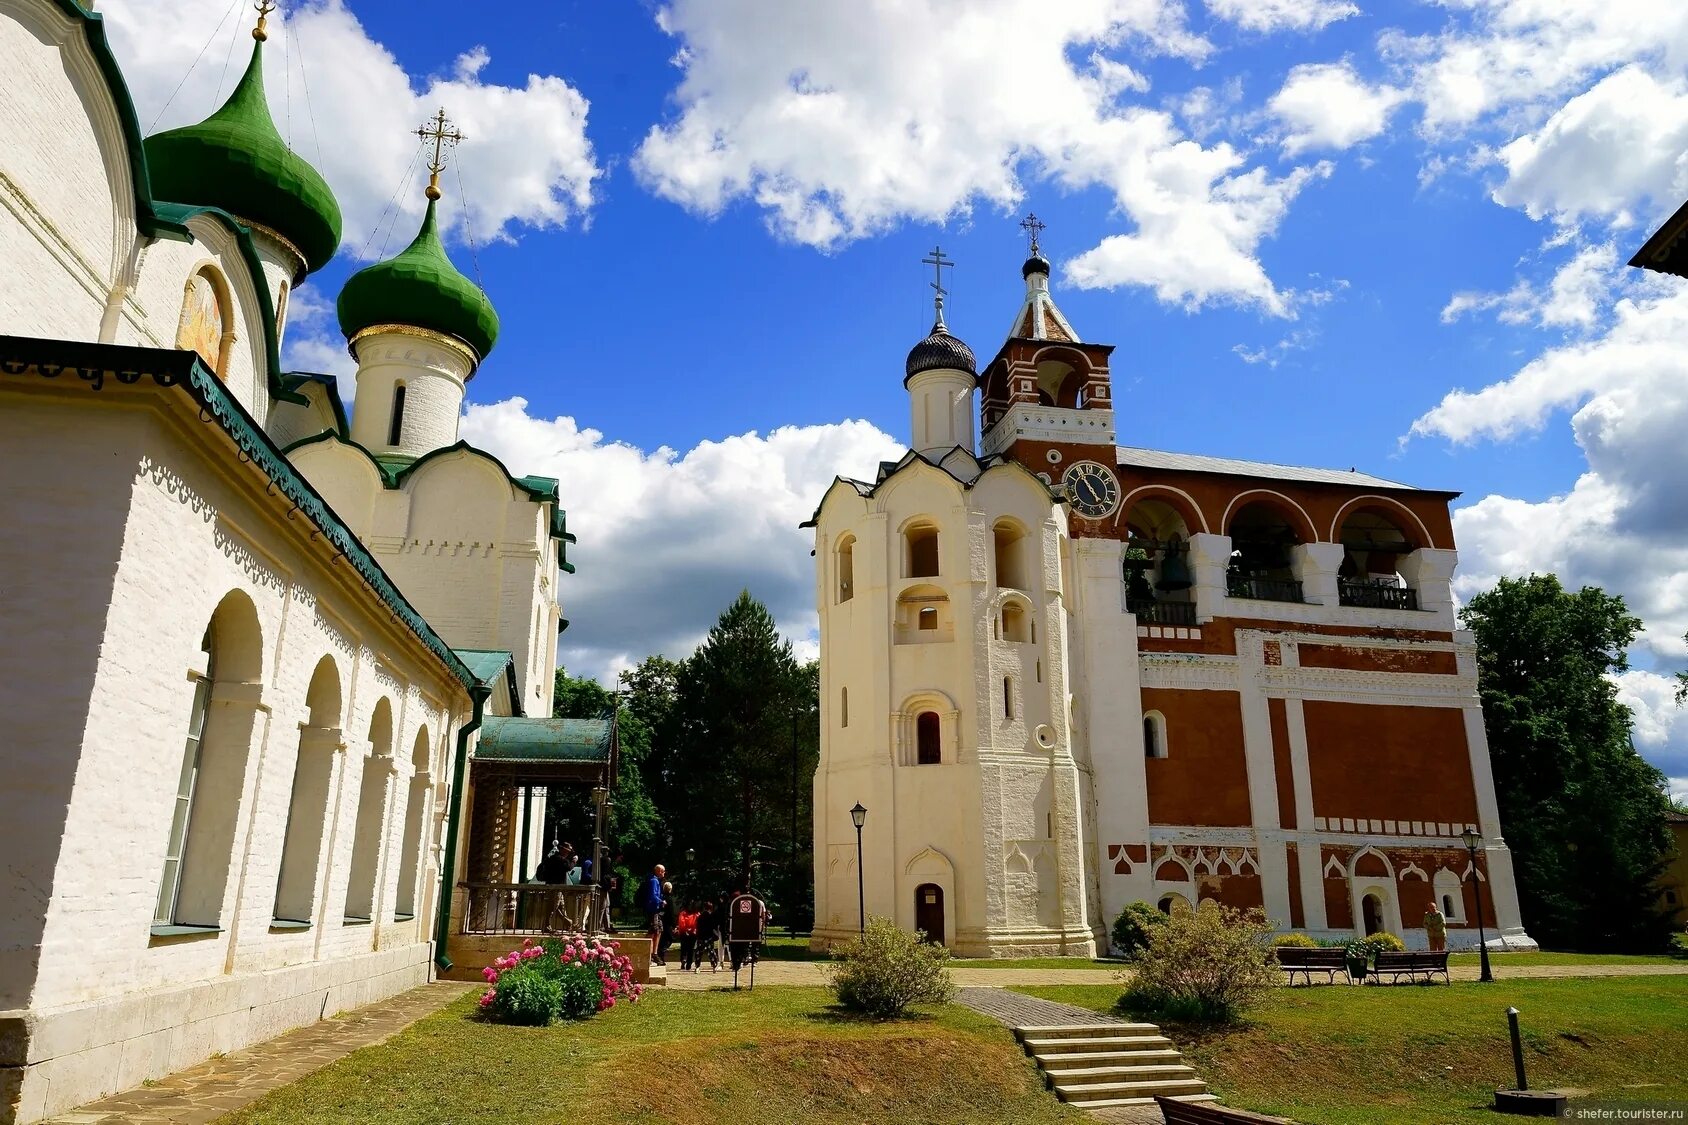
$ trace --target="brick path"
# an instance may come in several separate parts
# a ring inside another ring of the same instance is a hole
[[[1101,1014],[1092,1010],[1045,1000],[1010,991],[999,987],[961,987],[956,995],[958,1003],[1016,1029],[1020,1028],[1125,1022],[1114,1017]]]
[[[48,1119],[49,1125],[201,1125],[249,1104],[270,1091],[293,1082],[361,1048],[380,1043],[417,1020],[436,1011],[476,986],[437,981],[369,1006],[292,1031],[274,1039],[172,1075],[153,1084],[115,1095]]]

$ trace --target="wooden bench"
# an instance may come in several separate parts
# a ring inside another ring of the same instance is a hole
[[[1285,1119],[1266,1116],[1229,1108],[1210,1102],[1185,1102],[1158,1095],[1153,1099],[1161,1111],[1166,1125],[1284,1125]]]
[[[1376,954],[1374,964],[1369,973],[1371,982],[1379,982],[1383,975],[1389,975],[1392,983],[1398,983],[1399,977],[1405,975],[1411,980],[1416,980],[1421,974],[1427,984],[1439,973],[1447,983],[1451,983],[1448,972],[1448,952],[1413,951],[1401,952],[1381,951]]]
[[[1351,983],[1347,969],[1345,949],[1339,948],[1312,948],[1287,946],[1276,948],[1275,952],[1278,962],[1292,984],[1295,973],[1302,974],[1306,983],[1311,984],[1310,974],[1315,971],[1326,973],[1328,983],[1333,983],[1337,973],[1342,973],[1345,980]]]

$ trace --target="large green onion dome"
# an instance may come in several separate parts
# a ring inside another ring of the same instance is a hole
[[[341,239],[341,211],[324,177],[288,147],[276,129],[265,98],[262,65],[263,40],[258,39],[245,74],[229,98],[212,116],[200,123],[156,134],[144,141],[154,198],[166,201],[219,208],[243,220],[266,227],[291,243],[305,260],[307,272],[315,271],[332,259]]]
[[[340,328],[349,342],[362,330],[381,325],[398,325],[425,329],[457,339],[470,348],[478,363],[491,351],[499,333],[499,317],[484,292],[453,266],[438,235],[435,200],[430,199],[421,228],[409,246],[394,258],[363,269],[349,279],[339,294],[337,306]]]

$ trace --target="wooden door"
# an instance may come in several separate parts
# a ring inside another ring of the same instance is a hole
[[[937,944],[945,944],[945,925],[943,891],[939,885],[927,883],[917,887],[915,893],[916,902],[915,919],[916,928],[924,933],[927,940]]]

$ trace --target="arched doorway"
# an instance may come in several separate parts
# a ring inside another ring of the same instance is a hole
[[[934,883],[919,884],[915,891],[915,928],[924,933],[927,940],[936,944],[945,944],[945,922],[943,892],[942,887]]]
[[[1362,915],[1364,934],[1369,936],[1379,932],[1385,928],[1383,920],[1383,908],[1381,900],[1376,894],[1368,893],[1362,897]]]

